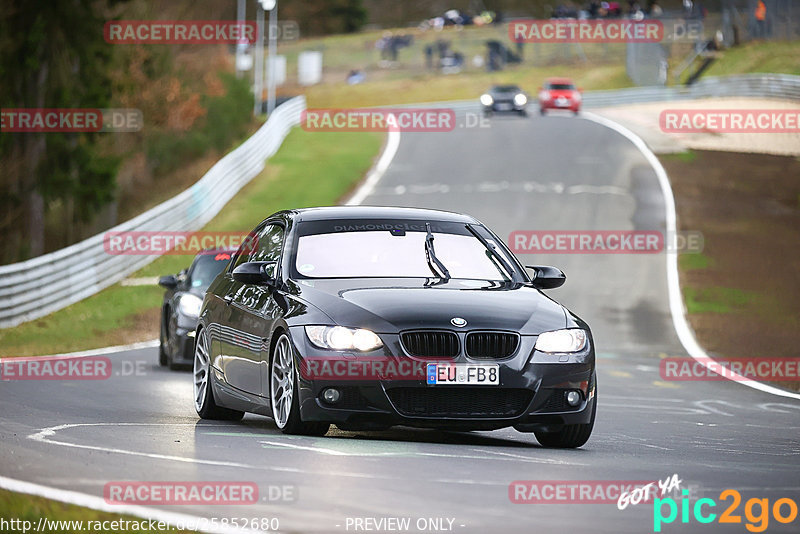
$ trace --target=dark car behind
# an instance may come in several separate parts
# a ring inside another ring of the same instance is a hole
[[[489,91],[480,97],[480,101],[484,115],[490,115],[495,112],[508,112],[517,113],[526,116],[527,114],[528,95],[516,85],[498,85],[492,87]]]
[[[215,249],[200,252],[195,258],[189,268],[183,270],[176,275],[161,276],[158,284],[166,289],[162,302],[160,324],[159,364],[175,369],[191,365],[193,360],[194,334],[197,324],[199,311],[206,291],[213,280],[228,264],[235,250]]]

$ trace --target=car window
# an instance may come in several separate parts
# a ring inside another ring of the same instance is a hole
[[[555,90],[574,90],[574,85],[572,84],[558,83],[551,83],[553,84],[549,84],[548,89]]]
[[[248,261],[261,261],[266,262],[273,261],[277,262],[281,255],[284,236],[284,228],[279,225],[268,225],[259,234],[255,249],[251,254]]]
[[[196,259],[189,275],[189,285],[193,288],[198,288],[205,290],[222,270],[227,266],[231,257],[229,252],[212,252],[210,253],[203,253]]]
[[[235,256],[227,272],[232,273],[235,268],[245,262],[249,261],[250,256],[257,244],[257,243],[253,238],[260,229],[256,228],[254,231],[248,234],[247,238],[243,240],[238,250],[236,251]]]
[[[311,278],[360,277],[431,277],[432,273],[425,257],[425,232],[408,232],[401,235],[394,235],[387,231],[329,233],[300,236],[295,264],[297,271],[303,276]],[[453,278],[496,280],[500,281],[509,280],[508,276],[488,251],[474,236],[445,233],[435,233],[435,249],[437,257],[443,262]]]

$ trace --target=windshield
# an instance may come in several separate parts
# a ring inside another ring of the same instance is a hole
[[[506,93],[507,92],[520,92],[519,86],[515,86],[511,85],[513,86],[496,86],[493,91]]]
[[[211,283],[222,270],[226,267],[230,260],[232,254],[225,252],[219,253],[202,253],[197,258],[189,275],[189,285],[193,288],[207,289]]]
[[[553,83],[549,85],[548,89],[553,90],[574,90],[574,86],[573,84],[561,83]]]
[[[337,232],[318,233],[299,236],[295,261],[295,269],[302,277],[315,278],[370,277],[418,277],[429,278],[438,277],[431,269],[426,256],[426,231],[401,231],[378,230],[372,231]],[[483,244],[462,225],[460,233],[437,232],[434,224],[435,256],[446,268],[451,278],[506,281],[511,279],[511,273],[507,273],[502,264]],[[498,252],[508,264],[512,263],[498,245]],[[487,238],[490,243],[497,246],[495,242]]]

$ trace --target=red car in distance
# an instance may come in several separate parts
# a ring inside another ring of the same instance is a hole
[[[558,110],[571,110],[576,116],[579,112],[582,101],[582,90],[576,88],[573,82],[568,78],[548,78],[540,89],[538,96],[540,112],[543,116],[547,110],[555,109]]]

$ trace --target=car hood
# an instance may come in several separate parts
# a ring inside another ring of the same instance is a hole
[[[517,95],[522,93],[519,91],[509,91],[511,92],[505,91],[507,92],[490,92],[490,94],[495,100],[500,99],[513,99]]]
[[[561,97],[568,98],[572,98],[576,95],[574,90],[554,90],[550,89],[552,90],[548,90],[551,98],[557,98]]]
[[[444,328],[454,330],[451,319],[458,317],[468,321],[463,330],[492,329],[516,331],[522,334],[534,335],[549,330],[564,328],[567,323],[565,309],[536,289],[524,284],[491,282],[472,280],[453,280],[437,285],[425,285],[426,279],[404,278],[400,279],[349,279],[303,280],[296,284],[297,297],[315,306],[339,325],[368,328],[378,333],[389,333],[414,329]]]

